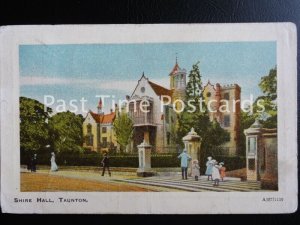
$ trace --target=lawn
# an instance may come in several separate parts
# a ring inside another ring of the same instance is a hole
[[[119,183],[115,183],[102,181],[96,181],[80,179],[64,177],[62,176],[57,176],[48,174],[34,173],[21,173],[21,192],[44,192],[65,191],[92,192],[96,191],[103,192],[140,192],[153,191],[146,188],[139,187],[137,186]]]

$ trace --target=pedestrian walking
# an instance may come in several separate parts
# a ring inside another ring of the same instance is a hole
[[[55,154],[53,151],[51,154],[51,160],[50,158],[51,166],[51,172],[55,172],[58,171],[58,167],[55,160]]]
[[[190,159],[191,161],[191,157],[187,154],[187,150],[185,149],[184,148],[183,152],[177,157],[181,159],[181,165],[182,175],[182,179],[187,179],[187,175],[188,163]]]
[[[107,153],[107,152],[104,153],[104,157],[101,162],[101,163],[103,167],[102,174],[103,177],[105,173],[106,168],[108,171],[110,177],[111,175],[111,173],[109,167],[109,157]]]
[[[36,172],[37,158],[37,154],[35,154],[32,156],[31,163],[31,172]]]

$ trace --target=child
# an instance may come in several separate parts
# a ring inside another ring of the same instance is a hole
[[[220,177],[220,173],[219,171],[220,167],[217,162],[216,160],[213,160],[214,167],[213,165],[212,170],[212,179],[214,182],[213,186],[219,186]]]
[[[198,182],[198,177],[200,177],[200,168],[198,162],[198,160],[193,160],[192,163],[192,177],[194,177],[196,182],[197,180]]]
[[[213,165],[214,167],[213,161],[211,156],[210,155],[207,159],[209,160],[206,162],[206,168],[207,166],[206,170],[205,175],[208,176],[208,181],[211,176],[212,178],[212,171]]]
[[[226,176],[225,170],[226,172],[226,167],[224,167],[224,162],[220,162],[219,164],[220,168],[219,171],[220,169],[220,176],[222,181],[224,181],[224,177]]]

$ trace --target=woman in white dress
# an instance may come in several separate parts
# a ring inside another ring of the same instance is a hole
[[[52,155],[51,158],[50,163],[51,161],[51,172],[53,172],[58,171],[58,167],[55,161],[55,153],[53,152],[50,154]]]
[[[214,182],[213,186],[219,186],[219,182],[221,178],[220,175],[220,171],[219,173],[220,166],[219,166],[217,161],[216,160],[212,160],[214,164],[214,166],[212,168],[212,179]]]

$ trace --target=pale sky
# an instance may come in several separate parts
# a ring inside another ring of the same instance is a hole
[[[86,109],[96,110],[98,99],[94,95],[114,95],[116,100],[125,98],[126,94],[130,96],[143,72],[151,80],[162,86],[169,88],[169,74],[175,63],[176,54],[181,68],[185,68],[188,74],[195,62],[200,61],[200,70],[204,86],[209,79],[212,84],[217,82],[223,85],[236,83],[241,86],[242,99],[248,98],[251,93],[255,98],[261,94],[258,84],[261,77],[267,75],[270,69],[276,67],[276,42],[222,42],[206,43],[202,43],[120,44],[89,44],[67,45],[19,45],[21,86],[20,95],[44,102],[44,95],[53,95],[55,100],[62,99],[67,103],[74,98],[78,101],[83,97],[87,100]],[[104,112],[109,112],[111,100],[107,100]],[[77,106],[81,107],[80,102]]]

